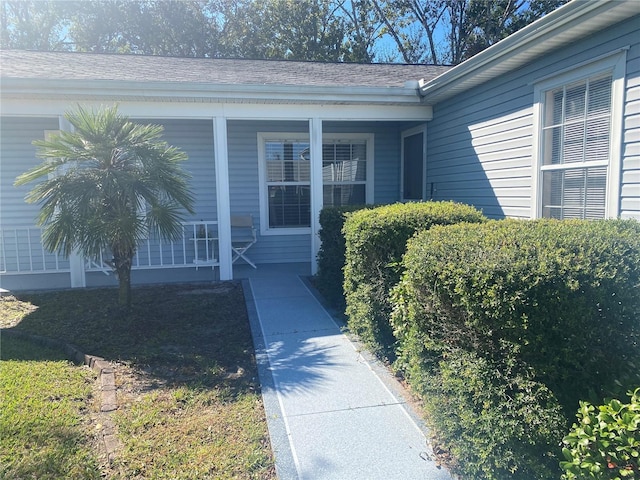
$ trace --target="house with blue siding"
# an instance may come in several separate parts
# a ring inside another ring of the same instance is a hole
[[[184,221],[182,237],[166,243],[152,233],[140,244],[134,265],[133,281],[138,283],[238,278],[247,266],[243,259],[233,262],[232,217],[252,216],[257,240],[247,253],[260,269],[260,264],[305,263],[314,274],[319,243],[319,211],[327,205],[433,200],[453,200],[474,205],[492,218],[640,218],[640,1],[573,1],[457,66],[349,64],[255,60],[176,58],[60,52],[0,51],[0,287],[8,289],[64,288],[115,284],[105,258],[62,257],[41,247],[41,228],[34,226],[39,207],[23,201],[30,187],[13,187],[15,177],[39,163],[32,141],[70,128],[62,114],[78,104],[90,107],[118,104],[120,112],[137,121],[164,125],[164,139],[187,153],[196,213]]]

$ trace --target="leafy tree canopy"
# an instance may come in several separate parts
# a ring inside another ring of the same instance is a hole
[[[101,53],[132,53],[169,56],[371,62],[376,61],[414,63],[457,64],[564,4],[569,0],[136,0],[4,0],[0,6],[2,48],[83,51]]]

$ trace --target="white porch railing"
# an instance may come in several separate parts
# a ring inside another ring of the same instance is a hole
[[[0,229],[0,273],[15,273],[20,274],[39,273],[70,272],[69,260],[58,253],[47,251],[42,244],[42,229],[38,227],[19,226]]]
[[[133,269],[156,269],[194,267],[214,267],[219,265],[217,221],[195,221],[193,222],[183,222],[181,234],[178,239],[170,242],[163,241],[155,231],[139,245],[133,261]],[[56,253],[48,252],[42,245],[42,229],[37,227],[11,227],[0,229],[0,273],[11,274],[70,272],[69,260]],[[103,252],[98,258],[86,260],[86,271],[101,271],[108,275],[111,271],[109,252]]]

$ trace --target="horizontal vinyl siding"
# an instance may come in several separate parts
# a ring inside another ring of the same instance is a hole
[[[640,148],[638,118],[640,99],[640,83],[637,79],[640,68],[634,31],[637,18],[571,46],[490,82],[483,84],[434,107],[434,120],[429,123],[428,134],[427,187],[433,190],[435,200],[454,200],[472,204],[482,209],[487,216],[499,218],[504,216],[526,218],[532,217],[531,200],[533,129],[533,82],[555,72],[633,43],[628,57],[627,74],[636,87],[628,86],[625,122],[626,126],[623,165],[622,206],[621,211],[623,216],[637,215],[640,189],[628,172],[639,168]]]
[[[33,226],[39,211],[39,206],[25,203],[25,197],[35,184],[33,183],[18,187],[13,186],[16,177],[31,168],[43,162],[36,157],[36,147],[31,144],[35,140],[44,140],[44,130],[57,130],[59,126],[58,119],[53,118],[2,117],[0,121],[0,163],[0,220],[2,227],[23,226]]]
[[[373,131],[375,135],[374,150],[375,159],[374,168],[374,203],[379,204],[393,203],[399,201],[400,197],[400,179],[401,165],[400,161],[401,149],[401,133],[397,128],[392,125],[386,125],[380,130]]]
[[[0,200],[2,227],[5,231],[0,258],[0,270],[5,270],[11,275],[5,275],[3,282],[13,288],[20,288],[22,284],[38,289],[39,278],[65,278],[59,276],[26,274],[22,281],[16,273],[70,269],[67,259],[43,251],[40,242],[40,230],[36,228],[10,229],[16,225],[32,224],[39,206],[25,204],[23,197],[32,186],[17,188],[11,185],[17,175],[39,162],[35,157],[35,148],[31,144],[32,139],[44,137],[43,130],[57,130],[58,119],[4,118],[2,124],[2,167]],[[216,220],[215,170],[213,154],[213,137],[212,122],[203,120],[166,120],[133,118],[137,122],[160,124],[165,128],[163,138],[168,144],[178,147],[187,154],[188,160],[182,165],[191,175],[190,186],[195,198],[193,216],[185,212],[184,220]],[[169,265],[175,262],[191,264],[194,257],[193,241],[186,240],[183,248],[180,241],[173,249],[152,234],[148,244],[143,241],[134,260],[139,267]],[[111,284],[115,281],[102,274],[87,277],[101,280],[97,282],[87,282],[91,285]],[[188,270],[196,270],[188,267],[181,277],[189,276]],[[202,273],[190,275],[200,279]],[[50,288],[58,286],[55,282]]]
[[[498,218],[505,216],[528,218],[530,214],[531,178],[532,106],[533,90],[529,87],[523,88],[515,83],[507,83],[485,92],[468,92],[444,104],[437,106],[434,112],[434,120],[429,124],[428,135],[427,175],[428,191],[433,190],[433,200],[453,200],[473,205],[481,209],[488,216]]]
[[[145,122],[157,124],[164,126],[163,140],[185,152],[189,158],[182,166],[191,174],[190,185],[195,200],[194,205],[195,214],[191,215],[185,212],[185,220],[190,221],[217,221],[217,205],[216,200],[214,150],[213,143],[213,125],[211,120],[174,120],[146,119]]]
[[[57,130],[60,122],[56,118],[1,117],[0,123],[0,272],[6,272],[11,275],[2,274],[0,278],[0,287],[10,289],[15,288],[15,284],[28,286],[37,284],[39,276],[28,272],[60,271],[69,270],[69,260],[59,255],[44,250],[41,241],[41,228],[34,226],[41,206],[26,203],[25,196],[34,187],[35,183],[17,187],[13,185],[16,177],[42,162],[36,155],[36,147],[32,145],[32,141],[44,139],[44,130]],[[64,287],[68,286],[68,274],[58,274],[53,276],[46,275],[47,281],[43,281],[43,288]],[[17,280],[16,274],[25,273],[24,280]]]
[[[32,225],[39,210],[39,206],[27,204],[23,199],[33,184],[14,188],[13,183],[19,174],[40,163],[36,156],[36,148],[30,143],[36,139],[44,139],[44,130],[58,130],[58,119],[48,118],[3,117],[1,125],[1,167],[0,184],[1,218],[3,226],[23,225]],[[190,185],[195,197],[195,216],[186,215],[185,220],[213,220],[217,219],[216,208],[215,173],[213,152],[212,121],[194,120],[139,120],[142,124],[147,122],[164,125],[165,129],[163,138],[166,142],[183,150],[190,158],[182,165],[191,175]]]
[[[133,118],[132,120],[142,123],[148,123],[160,125],[164,128],[162,140],[186,153],[188,159],[181,165],[190,175],[189,186],[194,198],[194,215],[183,210],[183,220],[188,221],[217,221],[214,150],[213,145],[213,125],[211,120],[165,119],[145,119]],[[137,253],[134,259],[134,268],[142,268],[184,263],[191,264],[195,256],[192,234],[187,233],[184,245],[179,240],[173,247],[165,241],[160,239],[158,235],[152,233],[149,238],[149,243],[143,242],[139,245]],[[211,236],[217,236],[216,232],[212,231]],[[214,257],[219,258],[217,252]]]

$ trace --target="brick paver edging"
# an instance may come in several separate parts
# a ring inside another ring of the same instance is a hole
[[[101,402],[100,407],[102,426],[99,433],[107,459],[111,463],[114,457],[118,444],[115,426],[109,414],[117,409],[115,373],[111,364],[101,357],[84,354],[77,346],[47,337],[14,330],[2,329],[1,334],[28,340],[41,345],[63,350],[70,361],[89,366],[97,373],[101,392]]]

